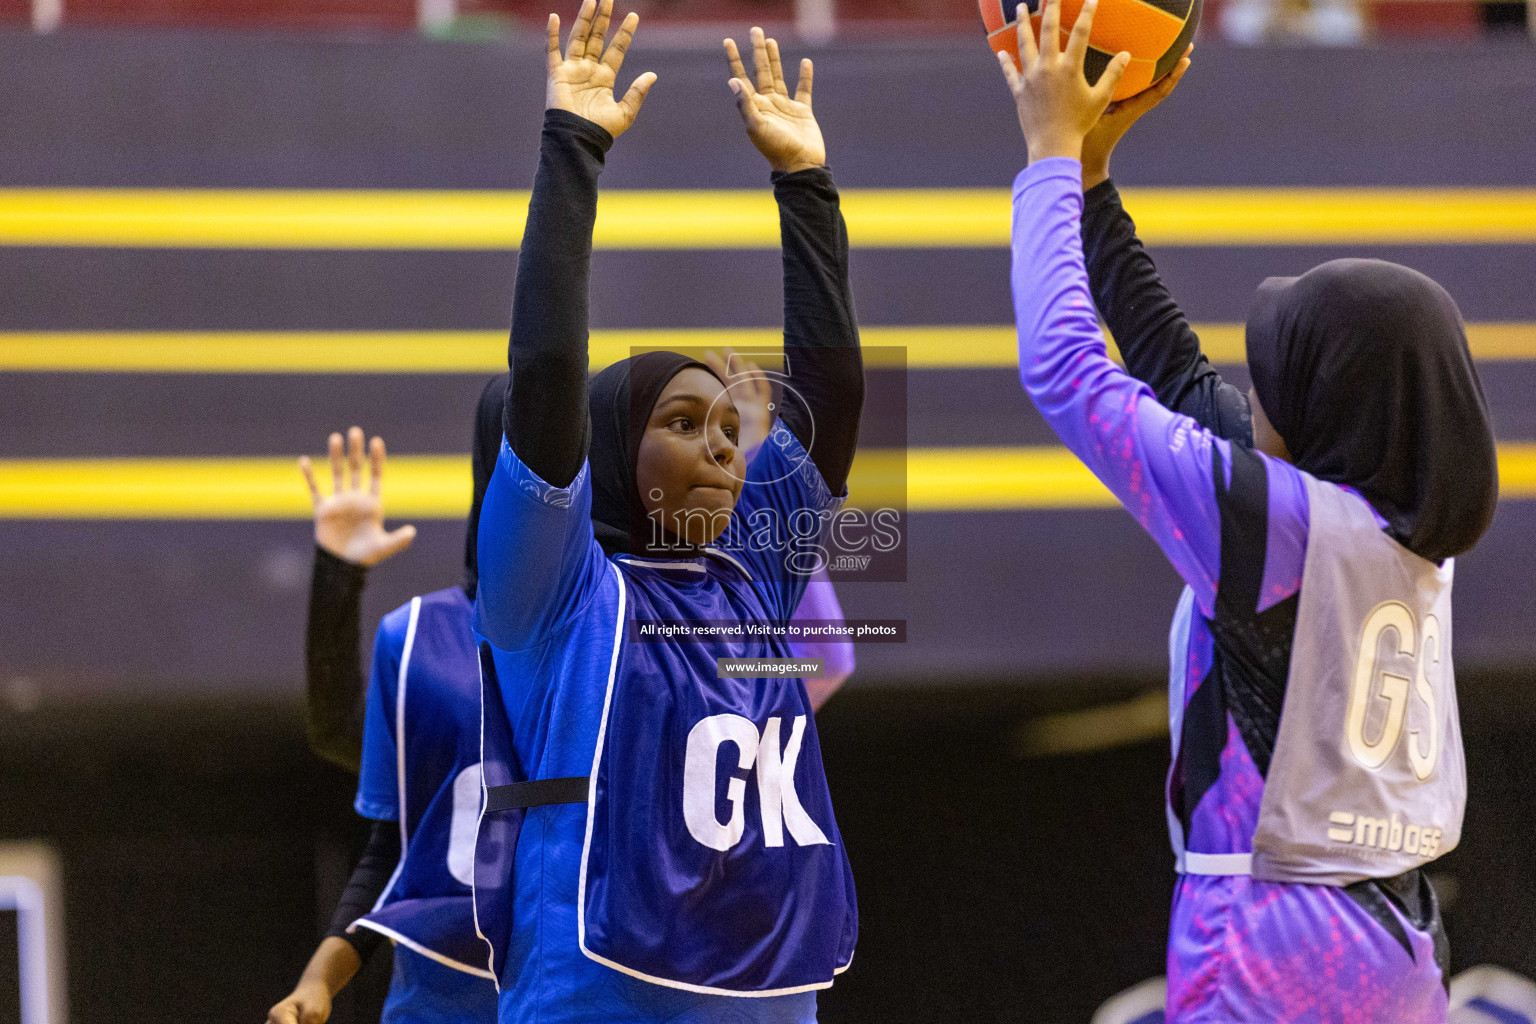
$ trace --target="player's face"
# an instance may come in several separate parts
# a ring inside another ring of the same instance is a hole
[[[1252,418],[1254,441],[1255,448],[1262,453],[1289,463],[1291,458],[1285,443],[1272,424],[1260,404],[1255,390],[1251,385],[1248,394]]]
[[[729,394],[716,376],[693,366],[678,373],[667,385],[652,410],[641,441],[636,468],[636,480],[646,513],[669,533],[688,544],[701,545],[713,541],[725,529],[741,490],[745,466],[738,444],[740,419]]]

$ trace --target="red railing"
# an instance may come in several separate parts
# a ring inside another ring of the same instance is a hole
[[[415,31],[485,35],[518,28],[538,28],[550,9],[549,0],[0,0],[0,23],[29,24],[44,32],[62,26],[130,26],[258,29]],[[979,24],[974,0],[630,0],[650,25],[796,24],[809,36],[965,32]],[[1261,32],[1242,41],[1287,37],[1323,37],[1308,28],[1308,11],[1322,4],[1344,5],[1357,13],[1358,37],[1472,36],[1499,26],[1536,33],[1536,0],[1355,0],[1207,0],[1202,33],[1236,34],[1222,12],[1236,4],[1267,3],[1272,13]]]

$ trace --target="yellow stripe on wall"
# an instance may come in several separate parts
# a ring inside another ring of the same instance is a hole
[[[47,372],[248,373],[495,373],[505,367],[507,335],[502,331],[185,332],[0,332],[0,371]],[[913,326],[861,328],[867,366],[887,366],[898,363],[911,369],[1012,368],[1016,363],[1016,337],[1012,326]],[[730,345],[740,352],[776,352],[782,345],[778,329],[711,328],[697,329],[596,330],[591,335],[591,366],[597,370],[641,348],[714,348]],[[1481,361],[1536,361],[1536,323],[1469,323],[1468,338],[1474,355]],[[1205,352],[1216,363],[1244,362],[1244,325],[1229,323],[1195,324]]]
[[[527,191],[142,189],[2,189],[0,193],[0,245],[175,248],[438,250],[506,250],[519,246],[528,203]],[[1536,189],[1361,188],[1145,188],[1123,192],[1144,241],[1153,244],[1203,246],[1310,244],[1459,244],[1536,242]],[[594,242],[601,249],[774,249],[780,245],[776,206],[768,190],[608,190],[601,195]],[[1010,197],[1007,189],[848,189],[841,196],[852,242],[857,246],[903,248],[1002,247],[1009,243]]]
[[[306,520],[312,511],[294,459],[230,458],[0,460],[0,519],[171,520]],[[1113,508],[1115,499],[1067,450],[1057,447],[1014,448],[921,448],[908,451],[872,449],[859,454],[850,484],[852,500],[861,507],[902,506],[914,512]],[[458,519],[467,513],[471,482],[467,456],[393,456],[384,481],[391,520]],[[1507,500],[1536,498],[1536,442],[1513,442],[1500,445],[1501,497]]]
[[[67,459],[0,461],[0,518],[136,519],[302,519],[311,514],[309,497],[294,459],[229,457],[221,458]],[[390,458],[385,479],[390,514],[410,518],[458,518],[467,514],[472,481],[467,456],[398,456]]]

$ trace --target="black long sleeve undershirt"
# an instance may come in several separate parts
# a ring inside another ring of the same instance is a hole
[[[360,642],[361,601],[368,568],[340,558],[316,546],[306,632],[306,727],[312,751],[354,775],[360,771],[365,693]],[[347,935],[345,927],[370,910],[382,892],[401,855],[397,823],[375,821],[365,849],[342,894],[326,935],[342,938],[366,961],[378,946],[383,936],[366,928]]]
[[[355,775],[360,771],[363,725],[364,681],[360,643],[361,600],[368,569],[342,559],[316,546],[306,630],[306,723],[309,745],[316,754]]]
[[[596,217],[597,181],[613,137],[594,123],[564,111],[546,111],[539,162],[518,261],[508,359],[512,374],[504,423],[507,439],[521,461],[552,486],[568,486],[580,470],[590,443],[587,388],[588,352],[588,305],[592,228]],[[820,168],[772,176],[780,211],[785,283],[785,339],[790,383],[805,400],[805,414],[786,402],[785,423],[805,444],[814,436],[812,458],[834,494],[842,494],[856,445],[864,385],[852,299],[848,284],[848,242],[830,172]]]
[[[588,298],[593,227],[597,202],[597,179],[613,139],[608,132],[592,122],[566,111],[548,110],[543,128],[539,161],[518,260],[508,357],[511,379],[503,425],[509,443],[520,460],[551,486],[568,487],[586,459],[590,438],[588,399]]]
[[[789,383],[805,402],[784,401],[782,421],[806,447],[833,495],[843,495],[856,448],[864,395],[864,378],[858,331],[849,279],[849,242],[831,171],[824,167],[772,175],[780,215],[784,294],[784,342]]]
[[[352,945],[365,962],[378,946],[384,936],[370,929],[360,928],[349,934],[346,929],[355,921],[369,912],[378,900],[400,860],[401,852],[399,824],[392,821],[374,821],[367,844],[345,887],[325,937],[339,937]]]
[[[1252,448],[1252,419],[1246,395],[1225,381],[1201,351],[1198,337],[1160,279],[1153,261],[1136,235],[1134,223],[1124,209],[1113,182],[1107,180],[1085,191],[1082,233],[1086,267],[1095,304],[1119,347],[1129,373],[1150,386],[1161,404],[1196,421],[1216,435]]]

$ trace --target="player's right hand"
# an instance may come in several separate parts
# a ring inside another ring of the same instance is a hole
[[[267,1017],[267,1024],[325,1024],[331,1014],[332,1006],[330,995],[323,983],[301,982],[294,992],[271,1008]]]
[[[390,532],[384,529],[384,508],[380,487],[387,453],[382,438],[374,437],[368,450],[370,469],[368,487],[363,487],[364,435],[360,427],[350,428],[345,445],[341,433],[332,433],[329,439],[329,459],[333,481],[333,491],[328,497],[320,492],[309,457],[300,457],[299,465],[311,494],[314,511],[316,544],[331,554],[356,565],[372,566],[406,549],[416,537],[416,528],[408,524]]]
[[[632,125],[649,90],[657,76],[651,72],[640,74],[621,99],[615,101],[614,94],[618,74],[638,23],[638,15],[632,12],[625,17],[616,35],[604,51],[605,40],[612,13],[613,0],[583,0],[563,58],[560,49],[560,21],[557,14],[550,14],[547,27],[547,81],[546,108],[564,110],[596,123],[616,139]]]

